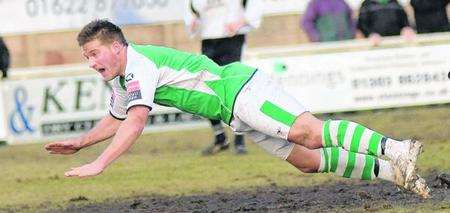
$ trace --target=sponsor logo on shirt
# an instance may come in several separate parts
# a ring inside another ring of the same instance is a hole
[[[126,75],[125,80],[127,82],[131,81],[134,77],[134,74],[132,73],[130,73]]]
[[[127,86],[128,102],[129,102],[140,99],[142,99],[141,91],[139,83],[139,81],[133,81],[128,83],[127,84],[126,88]]]

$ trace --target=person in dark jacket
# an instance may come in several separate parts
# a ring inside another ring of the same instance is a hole
[[[419,33],[424,33],[441,32],[450,31],[450,25],[448,19],[446,8],[450,1],[450,0],[411,0],[410,3],[413,8],[416,24],[418,34]]]
[[[357,27],[363,34],[365,37],[369,38],[374,45],[380,44],[381,40],[381,36],[390,36],[401,35],[407,40],[413,40],[415,33],[410,26],[407,16],[402,6],[398,2],[397,0],[364,0],[360,9]]]
[[[8,49],[1,36],[0,38],[0,69],[2,72],[2,78],[7,78],[7,72],[9,68],[10,64],[10,57]]]

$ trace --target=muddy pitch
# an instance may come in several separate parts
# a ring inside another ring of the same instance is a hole
[[[378,182],[372,183],[360,181],[342,182],[326,185],[307,187],[278,187],[274,185],[264,188],[259,188],[249,191],[238,191],[231,193],[217,193],[205,195],[167,197],[161,196],[138,197],[115,201],[85,205],[76,204],[76,202],[89,200],[81,196],[72,200],[73,204],[69,205],[67,209],[56,211],[73,212],[193,212],[259,212],[314,211],[335,211],[357,209],[371,211],[384,210],[396,207],[406,207],[412,210],[416,206],[428,204],[438,204],[443,211],[450,211],[450,196],[449,192],[450,180],[450,174],[435,174],[428,177],[427,180],[432,191],[432,198],[425,200],[417,196],[399,191],[391,184],[387,182]]]

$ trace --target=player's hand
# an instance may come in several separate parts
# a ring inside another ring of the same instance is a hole
[[[199,32],[201,26],[199,25],[201,25],[200,20],[196,18],[197,19],[192,20],[191,24],[189,26],[189,32],[192,37],[197,35]]]
[[[404,27],[401,31],[401,35],[404,40],[408,42],[411,42],[415,40],[416,36],[415,31],[410,27]]]
[[[241,28],[246,24],[244,19],[242,19],[240,20],[235,22],[229,23],[225,25],[225,29],[229,36],[233,36],[237,33],[240,28]]]
[[[71,168],[69,171],[65,172],[65,176],[68,177],[79,177],[81,178],[86,177],[90,177],[95,176],[99,174],[104,170],[104,166],[95,161],[93,162],[79,167]]]
[[[373,33],[372,34],[371,33],[369,37],[369,41],[373,46],[377,46],[380,45],[381,41],[382,41],[382,37],[377,33]]]
[[[68,139],[70,140],[58,141],[46,144],[44,148],[51,154],[73,154],[75,153],[82,148],[81,145],[81,141],[78,139]]]

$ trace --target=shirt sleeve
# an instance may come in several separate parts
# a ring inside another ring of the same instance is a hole
[[[126,117],[127,97],[126,90],[120,86],[119,77],[118,77],[112,81],[112,90],[109,107],[109,113],[115,118],[119,120],[124,120]]]
[[[128,102],[127,107],[127,112],[131,107],[139,105],[148,107],[151,110],[153,107],[154,95],[158,83],[159,75],[159,71],[154,63],[143,56],[139,55],[134,60],[130,60],[125,72],[125,80],[127,99]]]
[[[185,28],[187,32],[188,32],[190,36],[195,36],[196,34],[198,29],[192,29],[192,25],[195,20],[196,22],[199,16],[198,12],[194,9],[194,8],[192,0],[185,0],[184,3],[184,9],[185,7],[184,14],[184,18]]]
[[[258,28],[259,27],[261,23],[262,13],[263,9],[262,0],[248,0],[245,7],[244,14],[245,19],[250,26],[254,29]]]

